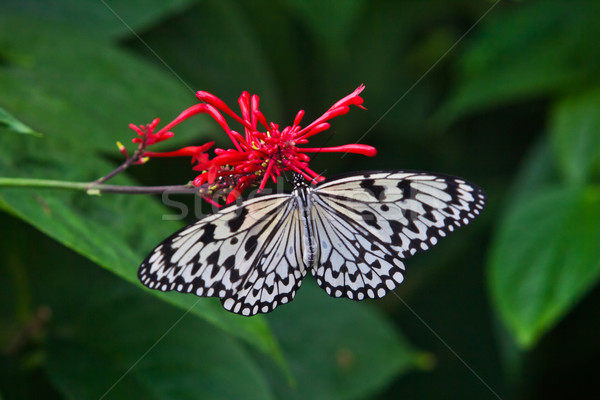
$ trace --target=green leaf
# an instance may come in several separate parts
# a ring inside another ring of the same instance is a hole
[[[573,188],[558,187],[533,194],[510,208],[495,240],[489,263],[491,289],[494,303],[502,318],[521,346],[527,348],[533,346],[541,336],[556,324],[598,280],[600,275],[600,191],[597,187]]]
[[[32,135],[32,136],[41,137],[42,134],[33,130],[29,127],[14,117],[5,110],[0,107],[0,126],[2,125],[10,130],[18,133]]]
[[[214,326],[165,303],[92,264],[76,254],[58,246],[54,242],[16,220],[0,215],[3,226],[8,226],[12,235],[1,242],[2,265],[12,265],[14,270],[23,276],[19,294],[30,299],[29,315],[24,319],[30,325],[21,324],[20,336],[10,336],[8,342],[15,346],[10,355],[22,373],[42,368],[54,386],[71,399],[98,399],[106,393],[105,399],[129,399],[133,398],[162,399],[211,399],[236,398],[269,399],[273,398],[265,377],[241,343]],[[39,354],[36,367],[24,367],[25,360],[31,358],[31,354]],[[10,273],[4,275],[10,293],[15,282]],[[45,309],[44,318],[35,317],[36,310]],[[13,311],[17,307],[7,302],[7,308]],[[20,337],[20,345],[15,344],[14,337]],[[31,243],[36,243],[35,251],[31,251]]]
[[[1,7],[5,15],[13,14],[46,21],[51,21],[55,23],[85,29],[97,36],[108,38],[131,34],[130,28],[136,31],[144,28],[159,18],[164,18],[168,15],[179,12],[195,0],[153,0],[99,1],[85,2],[66,0],[45,1],[41,0],[4,0]]]
[[[0,16],[0,44],[13,50],[8,66],[0,76],[0,85],[3,89],[2,105],[14,112],[35,129],[43,125],[46,136],[45,141],[32,141],[25,137],[11,134],[6,128],[0,127],[0,176],[56,179],[78,181],[91,181],[111,171],[116,165],[103,160],[97,153],[107,151],[120,158],[113,143],[133,136],[127,126],[129,122],[146,123],[159,116],[173,117],[195,102],[192,93],[169,73],[159,70],[104,42],[72,28]],[[90,197],[84,194],[53,190],[4,189],[0,188],[0,207],[24,220],[46,234],[135,285],[140,286],[135,271],[147,253],[163,239],[180,227],[181,223],[161,219],[166,211],[149,197],[115,196]],[[277,345],[264,319],[240,317],[224,311],[216,301],[207,300],[195,307],[192,313],[222,328],[275,357],[280,358]],[[192,136],[205,129],[207,120],[196,119],[177,127],[174,144]],[[195,302],[194,297],[151,291],[155,295],[186,310]],[[188,175],[169,177],[170,183],[181,184],[193,177],[192,170]],[[131,179],[117,177],[114,184],[134,184]]]
[[[600,3],[593,1],[578,2],[576,6],[566,6],[564,1],[549,0],[524,2],[502,11],[499,7],[483,20],[479,32],[470,38],[470,45],[462,59],[458,85],[455,93],[438,114],[438,118],[448,123],[469,113],[477,112],[516,100],[522,101],[532,98],[561,92],[590,81],[600,67],[600,49],[596,39],[600,34],[600,27],[595,18],[600,12]]]
[[[258,94],[261,101],[261,109],[269,120],[281,115],[282,101],[274,77],[275,69],[285,69],[279,53],[271,55],[265,53],[265,43],[257,34],[255,25],[269,23],[268,17],[275,19],[279,25],[284,21],[277,12],[277,3],[243,2],[223,0],[211,0],[197,3],[178,18],[176,25],[169,20],[159,25],[143,36],[144,44],[136,37],[131,37],[128,41],[128,45],[149,58],[150,62],[156,62],[156,57],[148,52],[146,45],[158,49],[162,49],[160,56],[168,65],[176,65],[178,74],[196,88],[211,92],[223,99],[235,111],[238,98],[243,90]],[[278,32],[274,39],[269,30],[270,39],[278,43],[285,39],[286,31]],[[281,123],[291,123],[294,115],[285,115],[285,119]],[[274,69],[268,64],[269,56],[273,56],[273,61],[278,66]],[[289,31],[289,26],[282,27]],[[290,79],[286,73],[285,78]]]
[[[297,383],[291,387],[279,376],[275,376],[272,380],[280,398],[291,399],[353,399],[362,398],[381,390],[396,377],[414,369],[425,356],[413,348],[399,332],[375,309],[364,303],[359,303],[348,300],[331,298],[311,281],[307,281],[299,292],[293,303],[278,309],[277,315],[269,318],[273,329],[278,337]]]
[[[13,214],[34,226],[49,236],[137,286],[141,286],[137,278],[137,268],[144,256],[143,249],[133,251],[126,235],[128,229],[119,230],[117,222],[131,220],[130,215],[135,215],[135,209],[143,209],[146,218],[160,221],[161,209],[154,204],[144,204],[143,198],[126,200],[107,196],[100,198],[63,193],[62,196],[52,191],[35,191],[14,189],[0,191],[0,207],[8,210]],[[205,299],[193,308],[196,298],[175,293],[166,293],[151,290],[152,294],[193,313],[256,346],[262,350],[278,358],[278,347],[263,318],[246,318],[224,311],[215,299]],[[146,235],[145,242],[153,236],[155,245],[162,239],[155,230],[153,235]],[[141,227],[143,223],[139,222],[127,228]],[[162,221],[160,223],[166,227],[176,225]],[[102,220],[112,213],[112,221]],[[173,232],[169,230],[166,234]]]
[[[555,106],[550,124],[550,132],[553,146],[562,174],[568,182],[580,184],[588,182],[594,177],[600,176],[600,88],[595,88],[581,94],[563,99]]]
[[[83,399],[97,399],[110,390],[106,398],[117,399],[145,398],[150,399],[219,399],[227,398],[266,399],[273,398],[264,377],[240,344],[199,319],[188,316],[181,319],[183,312],[168,306],[132,287],[121,284],[116,280],[104,280],[99,281],[112,290],[107,294],[102,294],[102,286],[95,283],[87,287],[85,298],[79,298],[76,305],[63,305],[65,310],[69,310],[68,320],[57,320],[53,323],[58,327],[48,340],[48,363],[47,368],[52,379],[70,398]]]
[[[350,34],[356,23],[361,17],[361,12],[365,7],[365,0],[355,0],[340,2],[323,2],[316,0],[284,0],[284,4],[289,8],[288,12],[297,17],[302,23],[313,38],[314,42],[321,47],[321,51],[323,55],[331,59],[340,54],[338,53],[345,50],[350,38]],[[330,17],[335,14],[335,19]]]
[[[64,26],[29,21],[25,19],[0,15],[0,48],[7,52],[7,64],[0,76],[0,85],[3,89],[0,105],[15,115],[34,130],[46,132],[49,140],[64,140],[63,145],[83,151],[93,145],[94,151],[106,151],[117,155],[115,142],[119,140],[124,142],[132,136],[132,130],[128,128],[129,123],[146,124],[159,117],[164,125],[178,115],[181,111],[197,102],[192,89],[190,89],[168,70],[147,63],[92,36],[89,32],[77,30]],[[185,123],[177,126],[174,138],[164,143],[172,147],[186,138],[202,136],[197,133],[207,130],[209,119],[197,118],[191,123]]]
[[[509,199],[508,203],[505,207],[510,207],[520,202],[527,202],[529,198],[548,188],[559,184],[560,180],[560,175],[555,162],[555,157],[551,147],[550,141],[546,136],[542,136],[537,142],[532,145],[528,154],[524,157],[523,165],[512,182],[512,189],[507,193],[506,198]]]

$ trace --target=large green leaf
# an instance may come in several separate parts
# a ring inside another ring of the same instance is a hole
[[[545,1],[529,1],[514,6],[504,11],[499,7],[482,21],[480,31],[470,37],[471,43],[462,60],[458,86],[455,93],[441,111],[439,117],[448,122],[469,113],[481,111],[493,106],[568,90],[574,85],[582,85],[596,74],[600,65],[600,46],[595,38],[600,34],[600,28],[595,17],[600,13],[600,3],[593,1],[580,1],[575,4],[559,0]]]
[[[563,176],[571,183],[587,183],[591,178],[600,176],[600,88],[595,88],[579,95],[566,98],[560,101],[555,108],[551,121],[550,130],[553,147]]]
[[[308,281],[303,286],[293,303],[278,310],[277,315],[269,318],[274,331],[279,339],[285,355],[296,382],[293,386],[287,385],[280,375],[275,375],[272,380],[280,398],[291,399],[353,399],[362,398],[382,389],[396,377],[417,368],[423,354],[414,349],[381,314],[367,304],[348,300],[331,298],[312,281]]]
[[[198,319],[188,316],[179,321],[182,312],[113,279],[99,279],[92,285],[87,285],[86,290],[74,305],[60,305],[69,312],[68,319],[61,314],[54,323],[57,327],[48,342],[48,370],[52,379],[69,397],[79,399],[97,399],[111,389],[106,398],[113,399],[145,398],[150,399],[219,399],[227,398],[266,399],[272,398],[265,379],[239,343]],[[110,286],[108,297],[102,290]]]
[[[494,244],[490,259],[490,282],[493,300],[503,319],[521,346],[530,347],[536,343],[540,336],[553,327],[600,278],[600,191],[597,187],[575,188],[558,188],[541,190],[521,200],[509,209]]]
[[[193,92],[169,71],[144,62],[96,38],[87,31],[20,18],[0,15],[0,50],[5,64],[0,75],[0,85],[3,89],[0,104],[4,109],[35,130],[47,133],[47,139],[54,141],[59,137],[68,148],[65,152],[75,149],[91,152],[106,151],[115,154],[115,140],[127,143],[133,132],[128,127],[129,123],[144,124],[159,116],[165,125],[184,109],[197,102]],[[174,141],[179,143],[195,135],[200,140],[198,132],[206,131],[208,120],[200,117],[176,127]]]
[[[137,276],[137,268],[144,255],[139,247],[134,251],[128,241],[135,240],[135,237],[127,237],[128,230],[135,226],[143,230],[141,222],[130,221],[134,224],[120,231],[118,225],[129,220],[129,215],[135,215],[136,209],[143,209],[147,218],[160,220],[161,210],[155,204],[143,205],[143,199],[130,200],[126,205],[124,200],[106,197],[99,199],[63,193],[62,196],[51,191],[36,191],[21,189],[3,190],[0,196],[0,207],[5,209],[36,227],[41,231],[135,285],[140,285]],[[206,299],[196,304],[196,297],[172,293],[150,291],[155,295],[218,326],[269,353],[278,356],[278,348],[263,318],[245,318],[224,311],[215,299]],[[141,242],[147,242],[153,235],[148,235],[145,241],[138,237]],[[93,201],[94,205],[90,204],[76,204],[83,201],[88,202]],[[166,227],[174,224],[162,222]],[[95,207],[100,200],[103,204]],[[156,243],[161,239],[157,237]]]
[[[138,398],[157,399],[212,399],[235,398],[270,399],[272,395],[263,374],[240,342],[210,324],[165,303],[92,264],[76,254],[58,246],[51,240],[14,219],[0,214],[1,223],[10,229],[12,235],[3,240],[0,260],[3,290],[13,291],[20,275],[20,297],[6,307],[11,313],[24,306],[17,303],[27,297],[27,322],[31,335],[22,333],[17,343],[12,335],[2,346],[11,348],[10,357],[19,368],[14,373],[15,377],[42,369],[54,385],[69,398],[78,399],[124,399]],[[1,381],[12,390],[11,382]],[[36,243],[35,251],[31,251],[31,243]]]
[[[0,176],[90,181],[110,171],[114,166],[100,158],[96,153],[109,150],[115,154],[115,140],[125,141],[132,135],[126,127],[129,122],[145,123],[157,116],[173,117],[192,103],[193,95],[170,75],[76,29],[0,16],[0,43],[8,61],[0,77],[0,85],[3,89],[1,105],[36,130],[46,132],[43,140],[23,135],[15,135],[0,126]],[[150,249],[179,227],[180,223],[162,220],[165,210],[150,198],[117,196],[90,197],[84,194],[46,190],[0,189],[0,204],[4,209],[26,221],[53,238],[138,286],[136,268]],[[271,354],[277,354],[277,346],[264,320],[260,318],[243,318],[223,311],[216,302],[207,300],[191,311]],[[175,141],[204,129],[203,119],[177,127]],[[192,297],[152,292],[158,296],[187,310],[195,302]],[[170,176],[168,183],[177,184],[185,183],[194,175]],[[131,180],[120,177],[114,183],[133,184]]]
[[[118,36],[127,35],[131,33],[130,29],[137,31],[144,28],[157,19],[182,10],[195,0],[125,0],[83,1],[61,0],[46,1],[42,0],[4,0],[1,7],[4,14],[12,14],[25,16],[64,25],[68,25],[79,28],[83,28],[95,36],[108,38]]]

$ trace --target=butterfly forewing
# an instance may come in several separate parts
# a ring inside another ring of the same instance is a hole
[[[382,297],[403,280],[404,265],[401,260],[436,244],[439,238],[458,227],[466,224],[478,214],[485,203],[485,196],[479,188],[459,178],[416,172],[390,171],[353,175],[325,182],[313,191],[313,217],[321,253],[320,261],[312,270],[318,284],[334,297],[346,297],[357,300]]]
[[[456,228],[466,224],[481,212],[485,203],[485,196],[482,190],[476,186],[456,177],[408,171],[387,171],[348,176],[329,181],[317,187],[315,194],[322,200],[350,214],[348,218],[360,221],[363,227],[399,251],[398,256],[402,258],[408,258],[416,252],[427,249]]]
[[[159,245],[140,266],[138,277],[143,284],[151,288],[166,291],[175,290],[181,292],[192,293],[204,297],[214,296],[223,299],[235,299],[226,303],[243,313],[242,305],[238,306],[240,293],[252,282],[255,289],[258,284],[254,279],[270,275],[265,269],[273,267],[274,263],[264,261],[275,256],[265,251],[273,247],[273,234],[285,226],[281,222],[293,219],[292,214],[297,210],[293,206],[294,200],[290,195],[280,194],[261,197],[245,202],[241,205],[228,207],[198,221],[176,233]],[[277,284],[278,279],[259,280],[269,290],[268,283]],[[248,304],[246,308],[254,309],[255,304]],[[246,295],[248,301],[255,298]],[[299,265],[295,264],[293,269],[299,269]]]
[[[466,224],[481,212],[485,203],[485,195],[480,188],[457,177],[412,171],[384,171],[353,174],[326,181],[313,188],[296,181],[294,193],[263,196],[226,208],[183,229],[167,239],[155,249],[141,265],[138,275],[143,284],[156,290],[188,292],[205,297],[219,297],[227,310],[244,315],[270,312],[279,305],[292,300],[308,268],[328,294],[335,297],[346,297],[356,300],[382,297],[404,280],[404,260],[419,251],[426,250],[456,228]]]

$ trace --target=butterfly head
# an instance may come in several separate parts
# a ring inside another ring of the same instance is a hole
[[[296,188],[302,186],[308,186],[304,178],[301,174],[297,173],[293,173],[292,182],[292,183],[295,189]]]

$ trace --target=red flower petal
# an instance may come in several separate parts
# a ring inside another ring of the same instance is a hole
[[[372,146],[360,144],[350,144],[346,145],[338,146],[334,147],[312,148],[298,148],[298,151],[305,152],[317,152],[329,153],[334,152],[349,153],[360,154],[371,157],[375,156],[377,152],[375,148]]]

